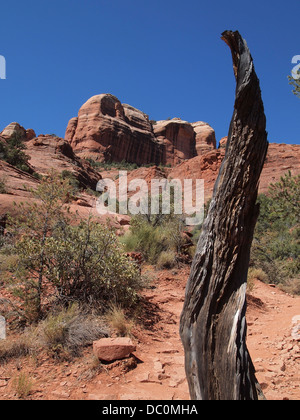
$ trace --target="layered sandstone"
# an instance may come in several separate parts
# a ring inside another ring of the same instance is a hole
[[[80,109],[78,113],[78,117],[71,119],[66,130],[65,139],[69,141],[72,147],[78,156],[103,161],[113,161],[120,162],[124,160],[129,162],[133,162],[139,164],[155,163],[160,164],[160,150],[156,143],[148,117],[140,111],[127,105],[122,105],[118,99],[112,95],[106,94],[92,96]]]
[[[25,152],[29,159],[29,165],[30,173],[35,172],[43,176],[48,174],[51,168],[58,172],[67,171],[73,174],[75,178],[79,181],[80,186],[87,188],[91,188],[95,190],[97,182],[101,179],[101,175],[86,161],[76,156],[70,144],[67,140],[61,138],[54,135],[39,135],[37,138],[34,129],[26,129],[17,122],[11,122],[0,134],[0,142],[6,142],[11,138],[15,137],[23,141],[25,146]],[[25,180],[25,185],[29,175],[0,161],[0,176],[2,173],[4,177],[9,179],[10,191],[18,191],[22,186],[18,188],[19,179]]]
[[[178,165],[170,171],[168,175],[170,179],[179,179],[183,181],[185,179],[204,179],[204,184],[205,200],[209,199],[212,195],[214,185],[218,175],[221,164],[225,155],[226,138],[224,138],[219,148],[200,156],[195,157]],[[267,155],[260,179],[259,188],[259,193],[267,193],[269,188],[270,183],[278,182],[283,175],[289,171],[294,175],[300,174],[300,145],[294,145],[270,143]]]
[[[125,161],[139,164],[160,164],[173,166],[186,160],[213,149],[216,145],[214,131],[208,124],[201,122],[191,124],[178,118],[151,123],[148,116],[141,111],[127,104],[122,104],[115,96],[108,94],[92,96],[80,109],[77,117],[71,119],[68,124],[64,138],[69,141],[76,154],[82,157],[102,161],[113,161],[118,162]]]
[[[154,134],[163,151],[162,162],[164,164],[175,165],[193,157],[196,156],[195,137],[195,133],[191,124],[178,118],[175,118],[171,120],[158,121],[153,127]]]
[[[213,128],[208,124],[204,122],[200,121],[191,124],[195,132],[195,140],[196,154],[198,155],[202,155],[215,149],[216,149],[216,141],[215,132]]]
[[[91,166],[87,161],[76,156],[69,142],[64,139],[51,135],[39,135],[39,136],[31,140],[26,143],[26,153],[29,157],[29,163],[35,172],[41,175],[47,175],[51,169],[53,169],[58,172],[67,171],[72,174],[79,182],[82,187],[87,188],[96,189],[97,182],[101,179],[101,175],[94,169]]]
[[[17,122],[13,122],[4,128],[5,129],[1,132],[1,136],[5,139],[8,139],[13,137],[14,136],[15,136],[21,140],[26,141],[26,140],[30,140],[36,136],[36,135],[33,129],[26,129],[18,123]]]

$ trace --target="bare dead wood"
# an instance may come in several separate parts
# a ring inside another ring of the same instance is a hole
[[[231,50],[236,81],[236,93],[233,117],[230,126],[225,156],[215,186],[208,214],[200,236],[186,289],[186,295],[180,323],[180,333],[185,352],[185,368],[192,399],[225,400],[255,400],[262,396],[261,390],[255,376],[255,371],[246,344],[246,287],[251,243],[259,209],[256,203],[259,179],[268,148],[265,117],[259,82],[254,69],[253,61],[246,43],[238,32],[225,31],[221,38],[227,43]]]

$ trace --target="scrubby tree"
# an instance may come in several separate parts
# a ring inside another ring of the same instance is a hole
[[[292,176],[290,170],[276,183],[270,185],[267,195],[261,194],[258,199],[260,206],[260,215],[256,226],[253,243],[251,251],[251,266],[262,269],[266,273],[269,282],[280,284],[291,292],[296,293],[300,293],[299,275],[300,273],[300,229],[299,225],[300,219],[300,175]]]
[[[18,205],[18,216],[10,219],[10,231],[15,239],[14,252],[18,257],[18,263],[15,268],[16,284],[15,290],[24,303],[24,317],[30,321],[40,319],[45,313],[48,307],[58,300],[66,304],[73,301],[86,302],[97,301],[99,304],[110,300],[118,304],[130,305],[136,301],[138,292],[142,284],[139,272],[136,267],[126,256],[114,232],[106,226],[102,226],[91,218],[81,220],[69,211],[68,203],[72,193],[72,188],[68,179],[64,179],[52,172],[49,177],[43,179],[37,189],[32,192],[35,201]]]
[[[27,172],[31,172],[30,168],[28,164],[29,158],[25,153],[26,147],[18,134],[14,134],[11,138],[6,140],[5,142],[0,142],[0,159],[5,161],[21,170]]]

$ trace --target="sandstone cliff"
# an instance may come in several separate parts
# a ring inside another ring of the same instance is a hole
[[[206,200],[212,196],[213,188],[218,175],[221,164],[225,154],[225,150],[226,138],[223,138],[219,148],[211,151],[200,156],[197,156],[174,167],[168,174],[170,179],[204,179],[205,196]],[[282,176],[290,170],[293,175],[300,174],[300,145],[294,145],[270,143],[266,159],[260,179],[259,188],[259,193],[267,193],[270,184],[279,181]]]
[[[0,141],[6,141],[14,136],[16,136],[24,142],[26,148],[25,152],[29,159],[28,163],[32,173],[35,172],[41,175],[47,175],[52,168],[58,172],[67,171],[73,174],[75,178],[79,181],[79,185],[84,188],[90,188],[95,190],[97,182],[102,178],[99,172],[92,168],[87,161],[76,156],[69,142],[61,138],[54,135],[39,135],[37,138],[33,129],[26,129],[19,124],[15,122],[8,125],[0,134]],[[29,175],[11,166],[0,160],[0,176],[2,172],[5,178],[7,177],[6,171],[9,173],[8,179],[11,191],[19,190],[18,183],[19,175],[22,179],[26,179]]]
[[[119,162],[124,161],[136,163],[139,165],[152,163],[157,165],[161,164],[172,166],[215,148],[216,144],[214,131],[208,124],[201,122],[191,124],[178,118],[150,123],[148,116],[141,111],[127,104],[122,104],[115,96],[108,94],[102,94],[91,97],[80,109],[77,117],[71,119],[68,124],[64,138],[69,141],[77,155],[83,157],[101,161],[112,161]]]

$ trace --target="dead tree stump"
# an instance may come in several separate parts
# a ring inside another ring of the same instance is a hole
[[[268,148],[266,128],[266,121],[259,83],[246,42],[238,32],[225,31],[221,38],[227,43],[231,50],[236,81],[236,93],[233,116],[230,126],[225,156],[215,185],[212,199],[197,247],[186,289],[186,295],[180,323],[180,333],[185,352],[185,366],[191,398],[210,400],[254,400],[263,397],[246,344],[246,286],[251,244],[259,210],[256,203],[259,180]]]

